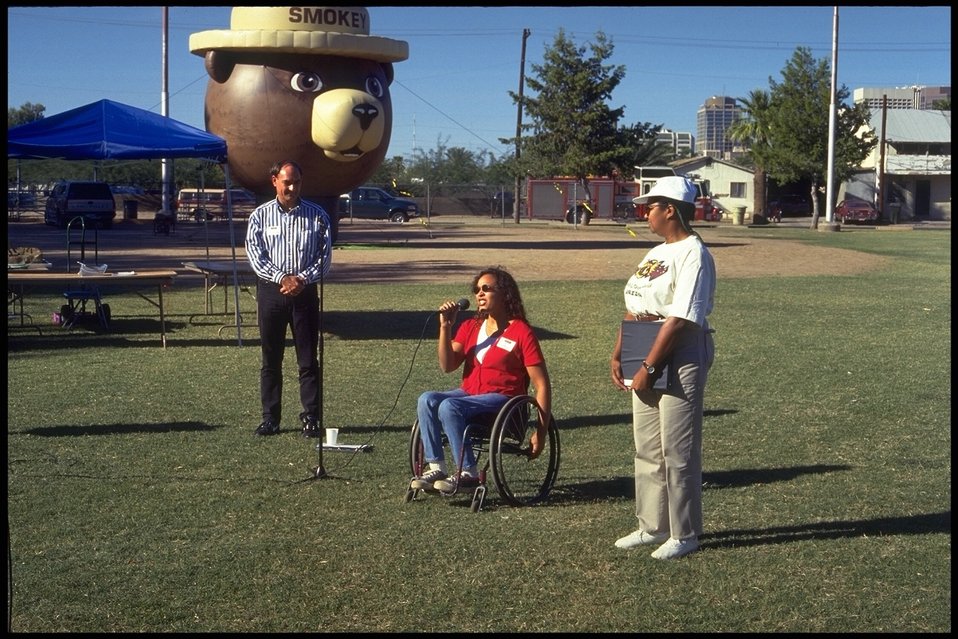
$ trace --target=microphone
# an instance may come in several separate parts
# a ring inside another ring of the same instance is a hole
[[[456,303],[456,305],[460,311],[464,311],[468,309],[470,305],[468,298],[460,298]]]

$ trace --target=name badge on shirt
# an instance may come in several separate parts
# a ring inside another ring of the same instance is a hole
[[[268,236],[276,236],[280,235],[281,230],[279,226],[270,226],[265,229],[265,234]]]
[[[508,338],[500,337],[497,343],[498,347],[508,352],[512,351],[516,345],[516,342]]]

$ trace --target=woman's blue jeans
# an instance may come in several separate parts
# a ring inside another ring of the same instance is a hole
[[[454,461],[457,465],[464,443],[464,435],[466,427],[476,416],[483,414],[497,414],[510,398],[500,393],[470,395],[459,388],[448,391],[427,391],[420,395],[417,405],[417,414],[421,439],[423,444],[425,461],[429,463],[437,463],[444,460],[444,455],[441,434],[445,432]],[[466,445],[463,460],[463,468],[476,466],[476,460],[471,447]]]

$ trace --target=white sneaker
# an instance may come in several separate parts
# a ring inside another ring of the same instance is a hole
[[[447,477],[445,470],[441,467],[437,465],[430,465],[429,469],[420,476],[415,478],[411,481],[410,488],[414,490],[424,490],[432,488],[435,483]]]
[[[699,543],[696,537],[682,540],[671,538],[651,554],[651,557],[658,559],[674,559],[679,558],[694,552],[699,549]]]
[[[479,478],[477,473],[463,470],[457,482],[456,474],[435,482],[432,487],[440,492],[448,494],[455,493],[459,486],[466,487],[474,487],[479,485]]]
[[[650,533],[641,530],[637,530],[619,539],[615,542],[615,546],[622,549],[627,549],[642,545],[661,543],[668,539],[668,533],[660,533],[656,534]]]

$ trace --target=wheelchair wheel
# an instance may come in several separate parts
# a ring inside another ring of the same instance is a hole
[[[409,466],[412,476],[416,477],[420,475],[425,465],[423,447],[420,432],[418,419],[416,419],[411,428],[408,446],[408,454]]]
[[[518,506],[532,505],[546,498],[553,486],[558,473],[560,455],[559,434],[554,419],[549,424],[546,441],[540,456],[533,460],[529,459],[530,439],[538,424],[538,406],[533,397],[524,395],[511,398],[501,411],[493,426],[490,437],[490,456],[494,482],[502,499],[511,505]]]

